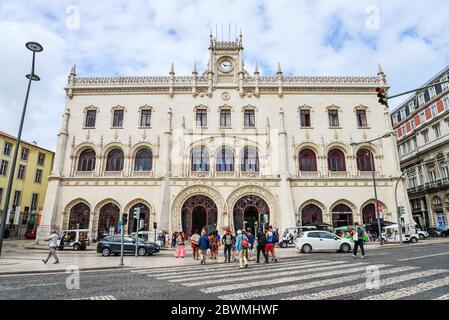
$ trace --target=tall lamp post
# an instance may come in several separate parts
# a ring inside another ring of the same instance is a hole
[[[35,56],[36,52],[43,52],[43,47],[39,43],[35,42],[26,42],[26,48],[32,51],[32,66],[31,73],[25,76],[29,80],[24,104],[19,129],[16,140],[16,144],[14,152],[11,170],[9,177],[5,200],[3,211],[2,219],[0,229],[0,255],[1,257],[4,234],[5,236],[7,214],[9,206],[9,204],[14,177],[17,160],[18,152],[20,144],[25,115],[28,101],[31,84],[32,81],[40,81],[40,78],[34,73],[35,65]]]
[[[362,142],[353,142],[349,145],[354,146],[356,146],[362,144],[368,143],[369,150],[370,154],[369,156],[370,158],[372,177],[373,185],[374,189],[375,203],[375,213],[377,218],[380,244],[383,245],[383,241],[382,237],[380,217],[378,211],[378,201],[376,183],[375,179],[374,162],[374,157],[371,151],[371,143],[378,140],[392,136],[392,133],[387,133],[382,136],[368,141]]]

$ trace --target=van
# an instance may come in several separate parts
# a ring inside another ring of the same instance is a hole
[[[388,242],[395,243],[400,242],[399,229],[398,224],[394,224],[389,226],[384,227],[384,232],[382,233],[382,237],[384,242]],[[416,232],[415,226],[406,224],[401,226],[402,238],[402,242],[409,242],[414,243],[418,242],[419,238],[419,236]]]
[[[70,247],[76,251],[82,250],[86,250],[86,247],[90,245],[90,241],[88,236],[90,231],[87,229],[73,229],[71,230],[62,230],[62,236],[60,241],[60,245],[58,247],[59,250],[63,250],[65,248]]]

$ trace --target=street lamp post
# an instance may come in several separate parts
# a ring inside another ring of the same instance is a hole
[[[15,170],[22,132],[30,90],[32,81],[40,81],[40,78],[34,73],[35,65],[35,53],[43,51],[43,47],[39,43],[35,42],[26,42],[26,48],[33,52],[31,73],[25,76],[29,80],[24,104],[19,129],[16,140],[16,144],[14,152],[10,175],[9,177],[4,206],[1,224],[0,229],[0,256],[1,256],[3,241],[5,233],[6,227],[6,221],[13,181],[14,179]]]
[[[387,133],[380,137],[370,140],[366,142],[361,142],[357,143],[355,142],[351,143],[351,146],[356,146],[363,143],[368,143],[369,150],[370,154],[370,160],[372,176],[375,200],[375,213],[377,218],[379,237],[380,244],[383,245],[383,241],[381,227],[380,218],[378,210],[378,200],[376,184],[375,178],[374,163],[374,157],[371,150],[371,142],[390,137],[393,133]]]

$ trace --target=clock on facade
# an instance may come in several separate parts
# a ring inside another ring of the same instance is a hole
[[[226,60],[222,60],[219,65],[219,69],[223,72],[228,72],[232,70],[233,66],[232,62],[230,60],[224,59]]]

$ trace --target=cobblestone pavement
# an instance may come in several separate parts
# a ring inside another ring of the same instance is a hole
[[[159,259],[169,261],[166,266],[154,266],[143,265],[127,269],[80,272],[79,289],[68,290],[66,284],[72,285],[73,274],[59,273],[50,273],[0,276],[0,299],[78,299],[94,300],[139,299],[166,300],[179,299],[186,300],[221,299],[225,300],[254,299],[287,299],[291,300],[316,299],[449,299],[449,243],[436,243],[429,246],[407,246],[403,248],[385,248],[377,250],[367,250],[367,259],[354,259],[351,254],[325,253],[300,254],[293,248],[284,251],[277,249],[281,256],[277,263],[257,264],[251,261],[248,269],[239,270],[238,263],[223,263],[221,254],[218,261],[210,261],[205,265],[200,265],[190,257],[175,259],[170,251],[166,251]],[[140,261],[151,261],[154,257],[139,257]]]

